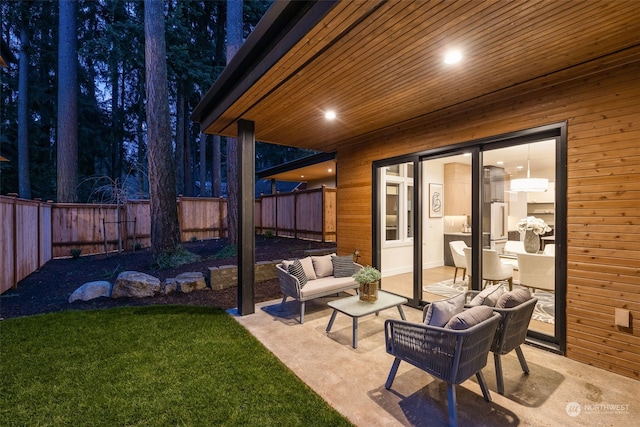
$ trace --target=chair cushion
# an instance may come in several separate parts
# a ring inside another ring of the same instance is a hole
[[[333,266],[331,257],[336,254],[330,254],[332,255],[316,256],[311,256],[312,263],[316,278],[320,278],[327,277],[333,275]]]
[[[352,255],[346,256],[332,256],[331,260],[333,265],[333,274],[335,278],[352,277],[355,273],[355,269]]]
[[[492,317],[493,311],[491,307],[486,305],[481,305],[472,307],[452,317],[444,327],[448,329],[459,330],[464,330],[476,325]]]
[[[495,285],[486,288],[474,297],[469,304],[471,306],[477,306],[484,305],[494,307],[499,299],[504,293],[504,289],[502,285]]]
[[[306,257],[299,260],[302,265],[303,268],[307,278],[307,280],[313,280],[317,279],[313,265],[311,257]]]
[[[301,264],[300,260],[295,260],[288,268],[288,272],[292,275],[297,278],[300,284],[300,288],[303,288],[307,281],[307,277],[302,264]]]
[[[512,308],[517,306],[531,299],[532,297],[530,291],[526,288],[519,288],[512,291],[504,293],[498,300],[494,308]]]
[[[428,308],[425,316],[424,323],[428,325],[442,327],[446,325],[449,320],[457,314],[462,312],[464,307],[465,297],[464,293],[448,299],[432,302]]]

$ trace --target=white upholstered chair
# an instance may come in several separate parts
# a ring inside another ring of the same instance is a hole
[[[526,253],[525,249],[524,248],[524,242],[520,241],[516,241],[508,240],[505,245],[503,250],[504,254],[515,255],[519,253]]]
[[[519,281],[521,285],[531,288],[534,292],[536,288],[553,292],[555,291],[555,257],[550,255],[540,254],[518,254],[519,277]]]
[[[482,273],[482,277],[485,282],[496,284],[501,281],[508,281],[509,286],[509,290],[512,290],[513,282],[513,266],[502,262],[499,257],[497,251],[489,249],[483,249]],[[471,249],[467,247],[464,251],[468,267],[470,272],[471,258]],[[468,285],[471,286],[471,280]]]
[[[467,263],[466,258],[464,252],[464,248],[468,248],[464,241],[450,241],[449,244],[455,267],[453,282],[455,283],[458,269],[462,269],[462,280],[464,281],[466,275],[467,267]]]

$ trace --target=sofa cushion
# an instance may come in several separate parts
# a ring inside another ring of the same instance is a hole
[[[308,281],[303,266],[299,260],[295,260],[288,268],[288,272],[292,275],[297,278],[300,284],[300,288],[302,288],[306,285]]]
[[[332,256],[331,260],[333,265],[333,274],[335,278],[352,277],[355,273],[355,269],[352,255],[347,256]]]
[[[526,288],[519,288],[512,291],[504,293],[498,300],[494,308],[512,308],[517,306],[531,299],[532,297],[530,291]]]
[[[504,293],[504,289],[502,285],[495,285],[486,288],[474,297],[471,301],[469,305],[474,306],[484,305],[492,307],[495,306],[498,300]]]
[[[457,314],[463,311],[465,299],[464,293],[448,299],[432,302],[427,309],[424,321],[424,323],[428,325],[441,327],[445,326],[450,319]]]
[[[493,311],[491,307],[486,305],[481,305],[472,307],[452,317],[444,328],[456,330],[464,330],[476,325],[489,318],[493,315]]]
[[[349,277],[345,278],[335,278],[332,276],[322,278],[308,282],[306,286],[300,291],[301,299],[308,299],[312,298],[316,295],[330,295],[348,289],[354,289],[358,288],[358,285],[353,278]]]
[[[314,280],[317,278],[313,265],[311,257],[306,257],[299,260],[305,272],[308,281],[309,280]]]
[[[314,271],[317,278],[327,277],[333,275],[333,265],[331,259],[332,255],[336,254],[329,254],[331,255],[317,256],[311,256]]]

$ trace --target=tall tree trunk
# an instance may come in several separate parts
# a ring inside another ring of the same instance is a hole
[[[176,100],[176,126],[175,149],[176,168],[175,171],[177,187],[177,193],[185,196],[185,154],[184,149],[185,143],[184,139],[185,135],[184,129],[185,125],[184,102],[184,96],[181,90],[179,88]]]
[[[78,93],[77,66],[78,68],[77,51],[76,4],[75,0],[60,0],[59,5],[59,32],[58,55],[58,120],[57,143],[57,202],[77,202],[78,162]]]
[[[148,146],[151,220],[151,236],[152,250],[154,257],[164,254],[170,254],[179,248],[180,238],[176,200],[176,186],[171,138],[170,119],[168,99],[164,12],[162,0],[145,0],[145,54]]]
[[[206,186],[206,181],[207,176],[206,171],[207,171],[206,164],[206,156],[207,134],[201,132],[200,137],[199,155],[200,175],[200,197],[207,197]]]
[[[234,138],[227,138],[227,192],[228,208],[227,212],[228,232],[229,242],[236,246],[238,242],[238,190],[237,140]],[[226,19],[227,27],[227,65],[229,63],[242,44],[242,22],[243,0],[227,0],[227,15]]]
[[[182,119],[185,124],[183,128],[184,154],[184,183],[185,195],[190,196],[194,196],[193,189],[194,184],[193,173],[193,163],[192,146],[187,122],[186,109],[186,99],[183,99],[183,110]]]
[[[213,153],[212,176],[212,197],[221,197],[221,178],[222,174],[221,167],[221,137],[218,135],[213,135],[213,147],[212,149]]]
[[[18,185],[20,198],[31,199],[31,188],[29,170],[29,136],[28,127],[29,123],[28,102],[28,76],[29,72],[28,39],[27,28],[28,24],[26,16],[23,16],[20,32],[20,39],[21,43],[19,63],[18,104]]]

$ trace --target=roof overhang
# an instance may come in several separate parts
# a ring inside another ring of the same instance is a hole
[[[384,1],[351,0],[324,2],[276,1],[195,110],[192,117],[206,133],[236,136],[238,119],[255,121],[256,140],[329,152],[336,150],[340,142],[379,131],[393,129],[398,125],[466,104],[489,94],[497,94],[525,85],[539,89],[585,75],[585,69],[596,73],[618,65],[615,58],[625,56],[624,60],[640,60],[640,1],[611,1],[563,2],[545,0],[519,1]],[[443,55],[453,47],[463,52],[463,61],[455,65],[443,64]],[[337,119],[330,122],[323,117],[326,109],[336,110]]]
[[[336,157],[335,153],[322,153],[310,156],[289,162],[267,169],[258,172],[256,176],[260,179],[271,179],[281,181],[301,182],[331,179],[335,179],[336,171]]]

